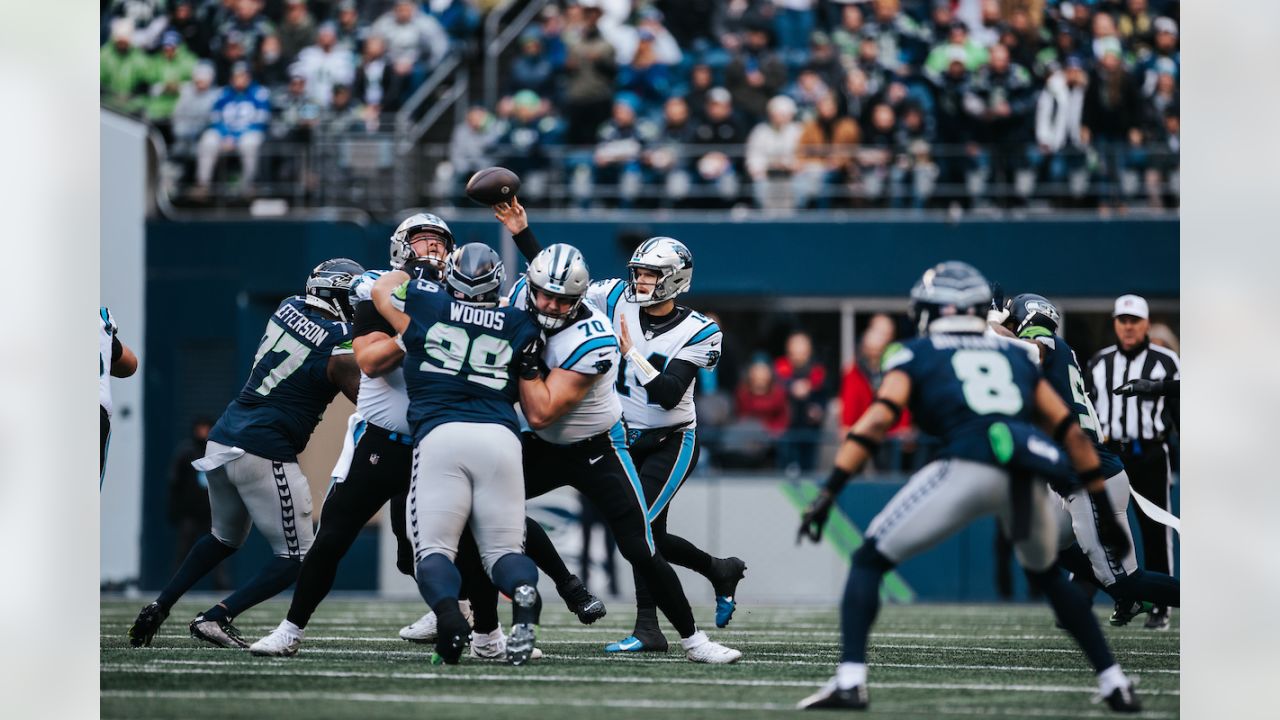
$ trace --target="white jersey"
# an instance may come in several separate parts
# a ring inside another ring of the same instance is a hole
[[[670,360],[677,359],[688,361],[701,368],[713,369],[720,359],[723,335],[716,323],[700,313],[678,306],[676,312],[684,313],[684,317],[668,328],[649,337],[641,331],[640,316],[642,309],[638,304],[623,297],[626,284],[621,278],[593,282],[587,293],[587,301],[603,311],[615,327],[625,321],[634,346],[660,373]],[[624,356],[617,386],[627,424],[631,428],[644,429],[681,425],[696,427],[696,418],[693,397],[696,381],[690,384],[678,404],[670,410],[664,410],[659,404],[649,402],[647,392]]]
[[[407,413],[409,402],[402,368],[398,367],[379,377],[372,378],[362,372],[357,404],[357,414],[370,423],[389,431],[408,434],[410,430],[407,418]],[[353,306],[362,301],[371,301],[371,290],[377,279],[387,271],[372,270],[364,273],[352,283],[350,292],[353,298]]]
[[[622,407],[614,390],[620,359],[617,339],[609,319],[596,308],[584,303],[589,313],[548,336],[544,356],[548,368],[559,368],[600,377],[580,402],[549,427],[534,431],[539,438],[555,444],[568,444],[589,438],[607,431],[622,419]],[[522,309],[527,308],[526,278],[520,277],[508,297],[512,305]]]
[[[112,362],[113,346],[117,329],[114,319],[106,307],[100,307],[100,375],[99,386],[100,406],[106,410],[109,418],[112,414],[113,410],[110,382],[110,369]]]

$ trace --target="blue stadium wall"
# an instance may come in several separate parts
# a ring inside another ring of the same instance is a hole
[[[721,297],[768,296],[896,297],[904,295],[924,267],[943,259],[965,259],[1011,287],[1035,285],[1043,294],[1059,297],[1105,297],[1132,291],[1159,299],[1179,296],[1178,223],[1174,221],[1077,221],[860,222],[838,224],[806,222],[672,222],[668,223],[540,222],[535,228],[541,243],[568,242],[580,247],[597,277],[619,275],[629,254],[628,240],[662,233],[686,240],[697,257],[696,295]],[[300,292],[308,270],[327,257],[348,256],[371,268],[385,267],[391,226],[335,222],[239,221],[187,223],[156,221],[147,224],[147,368],[141,587],[158,588],[173,570],[173,530],[167,522],[167,478],[174,448],[185,438],[190,421],[199,414],[218,414],[239,388],[268,316],[283,296]],[[338,577],[337,589],[376,589],[377,537],[371,530],[360,539]],[[495,221],[450,222],[459,242],[501,242]],[[233,561],[237,579],[255,570],[268,550],[256,533]],[[983,599],[956,582],[939,582],[937,592],[920,593],[928,599]],[[923,575],[955,575],[957,567],[945,554],[935,554]],[[969,537],[964,544],[989,542]]]

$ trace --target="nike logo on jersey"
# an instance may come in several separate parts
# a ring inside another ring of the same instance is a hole
[[[592,459],[589,459],[589,464],[594,465],[604,457],[603,455]]]

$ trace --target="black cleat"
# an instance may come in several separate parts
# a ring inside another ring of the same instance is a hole
[[[729,624],[736,609],[736,587],[743,578],[747,567],[744,561],[736,557],[713,560],[712,581],[713,587],[716,594],[716,627],[723,628]]]
[[[152,602],[141,610],[128,632],[130,644],[134,647],[150,646],[154,636],[169,614],[168,610],[164,609],[158,602]]]
[[[1118,627],[1127,625],[1136,616],[1153,611],[1153,604],[1143,601],[1118,601],[1115,605],[1115,609],[1109,620],[1109,625]]]
[[[463,652],[470,645],[471,629],[462,614],[457,612],[456,617],[448,618],[438,616],[439,621],[438,632],[435,642],[435,655],[431,660],[434,665],[440,662],[452,665],[458,663]]]
[[[1156,606],[1151,608],[1149,616],[1143,627],[1147,629],[1160,630],[1168,630],[1170,626],[1168,607]]]
[[[229,619],[208,620],[201,614],[190,623],[189,628],[192,637],[220,647],[244,649],[249,647],[249,643],[245,640]]]
[[[1103,699],[1113,712],[1126,713],[1140,713],[1142,709],[1132,683],[1130,683],[1125,686],[1116,688]]]
[[[848,689],[840,689],[833,679],[817,692],[801,700],[797,705],[797,709],[806,710],[866,710],[869,706],[869,698],[865,684]]]
[[[582,624],[589,625],[602,618],[607,614],[607,610],[603,602],[597,597],[590,593],[580,579],[576,576],[572,576],[562,585],[557,585],[557,591],[564,600],[569,610],[575,613]]]

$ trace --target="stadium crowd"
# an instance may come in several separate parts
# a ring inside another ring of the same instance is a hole
[[[452,134],[445,171],[456,189],[477,168],[501,162],[522,176],[530,203],[564,202],[580,207],[669,207],[724,208],[750,204],[770,210],[839,207],[909,208],[1046,203],[1059,207],[1175,206],[1179,200],[1178,0],[571,0],[547,4],[504,60],[500,99],[495,107],[474,106]],[[474,0],[104,0],[101,84],[104,102],[155,122],[178,152],[198,155],[197,184],[206,190],[219,154],[238,152],[250,186],[262,143],[375,132],[449,52],[476,48],[483,14],[493,3]]]

